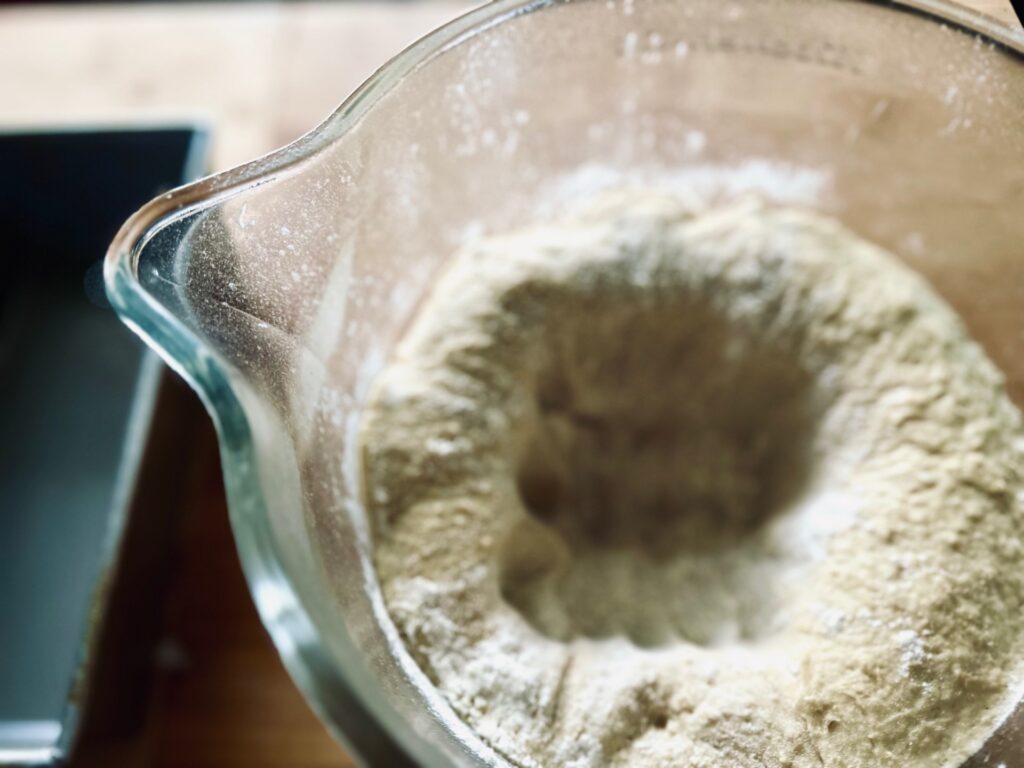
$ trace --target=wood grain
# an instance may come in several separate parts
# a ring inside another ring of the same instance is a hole
[[[215,128],[212,171],[239,164],[293,140],[316,125],[381,64],[414,40],[470,7],[467,3],[442,0],[437,2],[324,4],[320,3],[109,6],[14,8],[0,9],[0,82],[4,99],[0,108],[0,126],[200,119]],[[1008,0],[971,0],[967,5],[1019,27]]]
[[[212,430],[197,455],[199,471],[193,503],[186,512],[180,571],[168,603],[162,667],[154,690],[151,742],[153,768],[325,768],[353,766],[317,721],[284,671],[251,603],[233,546]]]
[[[0,8],[0,123],[3,127],[200,119],[214,128],[213,170],[220,170],[246,161],[295,139],[326,117],[342,100],[386,60],[423,34],[459,14],[467,5],[448,2],[402,4],[357,2],[337,5],[316,4],[170,5]]]
[[[87,738],[80,746],[70,768],[352,768],[353,764],[314,716],[287,675],[252,605],[236,554],[228,520],[214,432],[193,395],[176,410],[176,418],[201,421],[177,476],[187,488],[179,541],[171,545],[176,557],[173,582],[166,604],[161,642],[155,652],[148,712],[141,730],[126,736]]]
[[[393,54],[418,37],[467,8],[463,3],[437,2],[402,4],[354,2],[343,4],[168,5],[7,8],[0,11],[0,127],[134,123],[143,120],[204,120],[214,129],[212,171],[238,164],[293,140],[329,114],[340,100]],[[196,474],[186,517],[177,576],[167,608],[163,643],[144,732],[125,742],[84,744],[76,764],[81,768],[116,765],[125,768],[343,768],[354,765],[320,725],[292,685],[257,618],[242,577],[230,534],[212,430],[190,451]],[[1008,0],[971,0],[971,7],[1018,27]]]

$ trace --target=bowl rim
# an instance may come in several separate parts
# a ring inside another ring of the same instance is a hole
[[[458,16],[417,40],[385,63],[315,127],[291,143],[248,162],[169,191],[144,205],[122,225],[105,254],[104,275],[107,295],[118,316],[196,391],[216,427],[232,530],[245,577],[260,616],[291,678],[326,728],[364,764],[449,766],[450,762],[440,750],[407,728],[389,705],[367,693],[373,686],[368,670],[343,667],[320,640],[315,626],[287,577],[276,550],[258,475],[251,428],[232,383],[231,368],[140,284],[138,273],[139,254],[156,234],[173,223],[275,179],[317,154],[344,134],[409,74],[446,51],[499,24],[555,5],[588,0],[495,0]],[[897,13],[910,13],[980,36],[1004,51],[1024,57],[1024,32],[985,14],[947,0],[831,0],[880,6]],[[479,765],[499,765],[503,762],[467,728],[455,737],[472,743]],[[347,709],[345,728],[333,716],[341,706]]]

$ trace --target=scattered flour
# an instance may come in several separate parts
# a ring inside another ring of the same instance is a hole
[[[374,388],[362,427],[363,465],[377,566],[388,610],[410,654],[463,720],[508,761],[521,766],[688,766],[692,768],[951,767],[976,748],[1008,708],[1019,682],[1023,632],[1021,417],[1004,394],[1001,377],[950,310],[919,277],[832,221],[807,213],[745,202],[698,214],[674,197],[634,191],[615,194],[562,222],[468,244],[438,283]]]

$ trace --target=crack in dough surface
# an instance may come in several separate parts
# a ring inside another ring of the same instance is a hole
[[[461,718],[510,761],[523,766],[691,766],[695,768],[954,766],[992,730],[1018,688],[1022,633],[1020,415],[1004,393],[1001,375],[925,282],[890,256],[821,215],[745,202],[699,213],[670,196],[624,190],[563,221],[473,243],[452,259],[376,384],[363,425],[364,468],[377,568],[389,611],[409,651]]]

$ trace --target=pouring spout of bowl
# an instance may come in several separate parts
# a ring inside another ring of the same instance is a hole
[[[326,328],[337,328],[351,299],[346,258],[334,259],[325,279],[310,265],[315,263],[307,237],[333,249],[334,238],[314,225],[303,229],[289,219],[293,186],[275,187],[273,182],[288,178],[291,155],[287,153],[272,171],[267,160],[175,190],[149,203],[125,223],[108,251],[103,271],[109,300],[120,318],[196,390],[216,426],[232,525],[241,560],[256,606],[287,668],[317,714],[348,751],[368,765],[415,765],[409,754],[425,755],[430,765],[453,765],[446,753],[409,726],[409,719],[380,694],[379,674],[365,648],[367,629],[378,626],[364,583],[369,568],[365,542],[352,521],[342,530],[334,529],[349,578],[341,584],[342,596],[324,572],[323,552],[314,540],[318,530],[342,520],[338,508],[356,503],[354,489],[338,493],[339,478],[329,478],[309,457],[323,446],[324,402],[336,396],[327,383],[328,360],[322,339]],[[301,174],[295,183],[305,184],[310,176]]]

